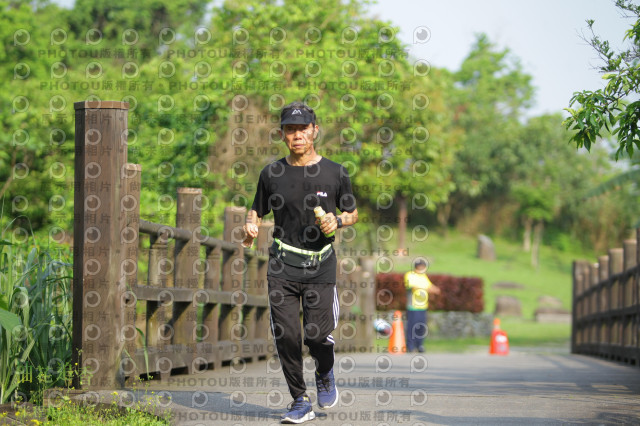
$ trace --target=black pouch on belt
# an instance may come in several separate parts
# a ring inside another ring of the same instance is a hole
[[[330,256],[333,252],[332,246],[329,244],[319,251],[314,251],[297,248],[284,243],[278,239],[274,239],[274,242],[271,248],[276,258],[280,259],[285,264],[301,268],[315,268]]]

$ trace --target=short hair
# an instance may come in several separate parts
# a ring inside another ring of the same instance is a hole
[[[418,259],[414,261],[414,269],[416,269],[421,266],[426,267],[427,265],[426,261],[423,259]]]

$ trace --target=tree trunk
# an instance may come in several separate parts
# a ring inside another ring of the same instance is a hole
[[[407,209],[407,200],[405,196],[399,194],[398,199],[398,234],[398,253],[404,253],[406,249],[406,234],[408,214]]]
[[[524,219],[524,223],[523,246],[523,250],[528,253],[531,249],[531,236],[532,224],[533,220],[531,218],[527,217]]]
[[[534,231],[532,251],[531,252],[531,262],[533,267],[537,269],[539,265],[539,251],[542,238],[543,229],[544,225],[543,221],[540,221],[535,224],[533,231]]]
[[[448,226],[451,212],[452,208],[452,204],[451,201],[448,201],[438,209],[437,214],[437,219],[439,224],[442,230],[445,240],[448,236]]]

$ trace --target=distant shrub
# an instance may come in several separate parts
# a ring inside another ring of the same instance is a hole
[[[429,294],[429,310],[446,311],[465,311],[475,313],[479,313],[484,310],[483,287],[482,279],[474,277],[458,277],[449,275],[427,274],[432,283],[441,289],[441,295]],[[407,292],[404,285],[404,273],[381,273],[376,275],[376,302],[377,310],[406,310]]]

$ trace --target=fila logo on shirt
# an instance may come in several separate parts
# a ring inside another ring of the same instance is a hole
[[[326,192],[318,191],[317,192],[317,196],[320,197],[327,197],[327,193]]]

